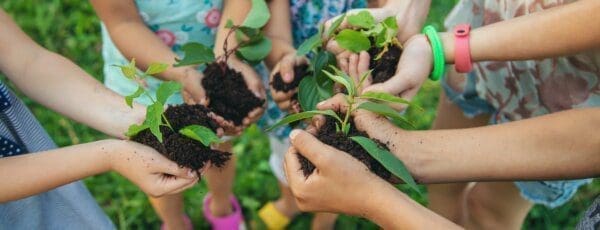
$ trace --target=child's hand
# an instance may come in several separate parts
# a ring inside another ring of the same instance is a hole
[[[364,195],[373,193],[373,191],[380,191],[392,186],[369,171],[366,166],[349,155],[321,142],[308,132],[298,130],[294,130],[290,136],[292,147],[285,156],[285,167],[286,176],[299,208],[304,211],[314,211],[339,212],[362,216],[371,211],[369,207],[375,197]],[[315,165],[316,169],[310,176],[305,177],[300,169],[300,165],[298,161],[298,154],[301,154],[307,158]]]
[[[180,167],[175,163],[169,160],[153,149],[147,146],[137,143],[129,141],[118,141],[116,150],[109,153],[109,161],[110,168],[130,180],[144,191],[144,192],[153,197],[159,197],[165,195],[176,194],[196,184],[200,176],[190,169]]]
[[[204,76],[201,72],[193,68],[187,68],[183,70],[184,74],[176,80],[183,86],[181,93],[185,103],[188,104],[200,104],[205,106],[209,104],[209,100],[201,83]]]
[[[308,62],[306,58],[297,56],[294,49],[294,52],[289,53],[283,56],[283,57],[275,66],[271,72],[270,77],[270,81],[272,84],[275,74],[280,73],[282,79],[285,83],[289,83],[293,82],[294,78],[302,76],[294,76],[294,67],[303,64],[307,64]],[[270,89],[273,99],[281,110],[287,111],[290,113],[298,113],[300,110],[300,106],[297,100],[292,100],[293,95],[297,93],[298,89],[289,90],[288,92],[278,91],[271,84]]]

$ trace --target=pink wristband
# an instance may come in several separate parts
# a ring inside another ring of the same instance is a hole
[[[469,73],[472,69],[472,64],[470,51],[469,36],[470,30],[471,28],[469,24],[459,24],[454,28],[455,42],[454,60],[455,66],[455,70],[460,73]]]

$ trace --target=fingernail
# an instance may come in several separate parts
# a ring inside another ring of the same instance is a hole
[[[292,75],[289,73],[285,73],[283,77],[285,81],[289,81],[288,82],[292,80]]]
[[[195,173],[191,170],[188,171],[188,176],[191,178],[196,177]]]
[[[294,131],[293,129],[289,135],[290,138],[293,139],[298,135],[300,131],[298,129],[294,129]]]
[[[326,101],[322,101],[318,103],[317,106],[322,106],[326,104]]]
[[[256,92],[254,92],[254,95],[258,98],[262,98],[262,95],[260,93]]]

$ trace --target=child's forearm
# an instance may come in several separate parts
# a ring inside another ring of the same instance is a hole
[[[285,0],[274,0],[269,2],[269,7],[271,14],[271,18],[264,28],[265,35],[271,39],[272,43],[272,50],[266,58],[265,63],[269,68],[273,68],[281,59],[281,58],[287,54],[295,51],[293,44],[291,20],[289,5],[289,1]]]
[[[100,141],[31,154],[27,154],[13,157],[0,158],[0,188],[0,203],[23,198],[49,190],[62,185],[110,170],[110,153],[120,151],[122,147],[122,141],[112,140]]]
[[[135,58],[137,67],[144,70],[152,63],[164,63],[170,66],[176,63],[175,59],[179,57],[154,33],[145,24],[140,17],[134,2],[129,0],[92,0],[91,2],[100,17],[106,26],[112,40],[123,55],[129,59]],[[189,71],[195,71],[194,67],[190,66],[184,67],[171,67],[157,76],[164,80],[178,81],[186,76]]]
[[[246,17],[251,7],[251,1],[245,0],[225,0],[222,14],[221,19],[215,41],[215,45],[214,52],[217,57],[224,54],[223,46],[228,34],[230,30],[225,27],[226,23],[230,18],[234,25],[241,25]],[[230,50],[235,47],[238,43],[234,33],[227,39],[227,49]],[[230,59],[235,59],[235,55],[231,55]]]
[[[36,101],[76,120],[115,137],[123,137],[123,133],[127,130],[128,125],[143,120],[145,112],[143,107],[135,105],[133,110],[126,105],[122,97],[109,90],[70,61],[63,57],[48,51],[39,46],[17,27],[7,15],[0,11],[0,52],[4,54],[0,60],[0,68],[15,85],[27,95]]]
[[[600,48],[600,23],[600,1],[594,0],[582,0],[540,12],[500,22],[472,30],[470,39],[471,55],[473,62],[486,61],[525,60],[564,56],[574,54],[588,50]],[[454,63],[454,35],[450,33],[441,33],[447,63]]]
[[[600,136],[598,132],[600,128],[600,108],[590,108],[588,109],[577,109],[504,124],[486,127],[455,130],[440,130],[408,132],[394,138],[398,141],[396,146],[405,146],[400,155],[407,157],[401,159],[410,161],[415,160],[414,170],[420,182],[429,183],[467,181],[516,180],[572,179],[590,177],[600,176]]]

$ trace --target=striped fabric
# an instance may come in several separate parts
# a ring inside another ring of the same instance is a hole
[[[44,193],[19,200],[0,204],[0,229],[114,229],[114,225],[97,204],[82,182],[77,181],[57,188]],[[48,135],[31,113],[8,89],[4,84],[0,82],[0,158],[29,153],[33,153],[56,148],[56,146]],[[19,180],[19,175],[17,171],[12,174],[15,180]]]

